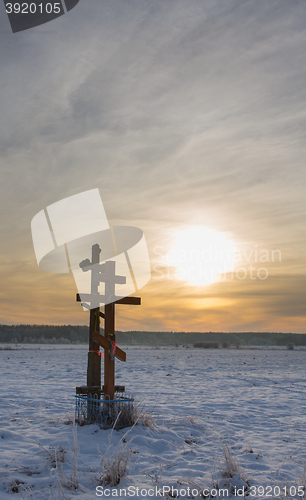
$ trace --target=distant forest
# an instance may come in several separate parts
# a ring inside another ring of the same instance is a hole
[[[186,345],[195,344],[201,342],[212,343],[219,343],[220,347],[227,344],[239,346],[287,346],[290,342],[296,346],[306,346],[306,334],[289,334],[265,332],[241,332],[235,333],[213,332],[194,333],[178,332],[151,332],[131,331],[127,332],[117,331],[116,333],[118,342],[122,344],[161,345]],[[18,325],[12,326],[4,325],[0,325],[0,343],[30,343],[53,344],[88,343],[88,326],[83,326],[63,325],[59,326],[45,325]]]

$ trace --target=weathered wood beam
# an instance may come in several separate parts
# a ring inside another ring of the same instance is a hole
[[[102,394],[104,391],[104,386],[103,384],[102,388],[97,386],[92,386],[90,387],[86,386],[82,386],[76,387],[76,394],[79,395],[87,395],[91,393],[92,394]],[[125,392],[125,386],[119,385],[115,385],[115,392]]]
[[[86,308],[86,309],[91,310],[89,306],[87,304],[83,303],[81,305]],[[99,316],[103,318],[103,319],[105,318],[105,314],[103,313],[99,310]]]
[[[139,297],[134,297],[131,296],[127,297],[121,298],[114,302],[115,304],[122,305],[126,304],[127,305],[141,305],[141,298]],[[91,294],[82,294],[83,300],[88,300],[89,303],[93,297]],[[81,302],[80,294],[76,294],[76,301]],[[101,294],[100,298],[97,296],[99,304],[100,303],[104,302],[99,300],[102,298],[105,299],[105,298],[104,294],[103,297]]]
[[[141,305],[141,299],[140,297],[136,297],[128,296],[130,297],[125,297],[120,299],[115,302],[116,306],[117,304],[120,305],[126,304],[129,305]]]
[[[109,349],[110,345],[109,339],[107,339],[102,335],[96,332],[93,333],[93,338],[97,344],[101,347],[105,349]],[[115,353],[114,353],[116,358],[122,361],[126,361],[126,352],[122,350],[117,346],[116,345]]]

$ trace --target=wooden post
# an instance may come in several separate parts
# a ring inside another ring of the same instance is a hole
[[[112,400],[114,399],[115,387],[115,357],[111,355],[110,349],[111,347],[111,342],[115,342],[115,305],[113,301],[105,305],[105,337],[109,342],[110,348],[105,350],[104,363],[104,393],[106,398]],[[105,274],[113,278],[105,281],[105,296],[110,298],[115,295],[115,261],[109,261],[105,263]]]
[[[99,308],[90,310],[90,318],[89,341],[88,363],[87,374],[87,387],[97,387],[101,388],[101,357],[99,353],[99,345],[93,340],[92,336],[95,331],[99,333],[99,322],[96,327],[96,310],[99,314]]]
[[[99,333],[99,316],[100,308],[97,303],[98,307],[90,310],[89,342],[88,362],[87,375],[87,387],[97,387],[101,388],[101,357],[99,353],[99,346],[93,339],[93,332],[96,331]],[[100,254],[101,250],[98,244],[92,246],[92,264],[99,264]],[[98,283],[94,279],[94,273],[92,273],[91,284],[91,290],[93,294],[98,294]]]
[[[104,393],[107,399],[114,400],[115,384],[115,359],[111,359],[110,349],[105,349],[104,362]],[[105,304],[105,338],[109,341],[115,341],[115,303]]]

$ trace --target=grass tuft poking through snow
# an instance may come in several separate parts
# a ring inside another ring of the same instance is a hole
[[[153,415],[151,412],[142,410],[142,411],[139,412],[136,422],[139,423],[144,427],[150,428],[154,428],[155,427],[155,423]]]
[[[111,486],[117,486],[120,482],[122,478],[126,476],[130,453],[130,449],[127,449],[121,441],[112,454],[107,453],[103,456],[101,464],[103,471],[99,479],[102,486],[110,485]]]
[[[110,451],[112,440],[112,438],[117,421],[120,417],[120,413],[115,422],[109,437],[109,443],[107,449],[102,458],[100,454],[102,473],[100,475],[98,479],[99,483],[103,486],[109,485],[110,486],[117,486],[120,482],[122,478],[126,476],[131,450],[128,446],[125,437],[130,432],[131,428],[126,432],[119,442],[112,453]],[[135,422],[132,428],[136,425],[136,420]]]
[[[59,445],[58,450],[54,450],[54,458],[52,471],[55,472],[56,481],[57,485],[57,495],[60,500],[65,500],[64,488],[71,490],[76,490],[79,488],[78,473],[78,457],[79,449],[77,437],[77,426],[75,422],[72,429],[73,435],[73,449],[70,448],[71,458],[71,472],[67,475],[64,471],[63,465],[66,461],[66,451],[63,446]]]
[[[224,467],[222,471],[222,476],[225,478],[232,478],[237,474],[241,475],[240,474],[240,467],[237,461],[233,456],[227,444],[224,444],[223,447],[225,462]]]
[[[72,429],[73,433],[73,442],[74,446],[72,450],[71,451],[71,472],[66,486],[67,488],[78,489],[79,485],[78,476],[78,457],[79,449],[77,437],[77,425],[74,421]]]

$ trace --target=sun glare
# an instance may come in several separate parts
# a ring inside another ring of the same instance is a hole
[[[201,226],[187,229],[178,233],[175,239],[172,250],[167,254],[167,265],[176,268],[175,275],[177,279],[186,281],[193,286],[199,286],[211,284],[221,279],[224,274],[232,269],[233,265],[233,259],[234,247],[232,243],[224,234]]]

